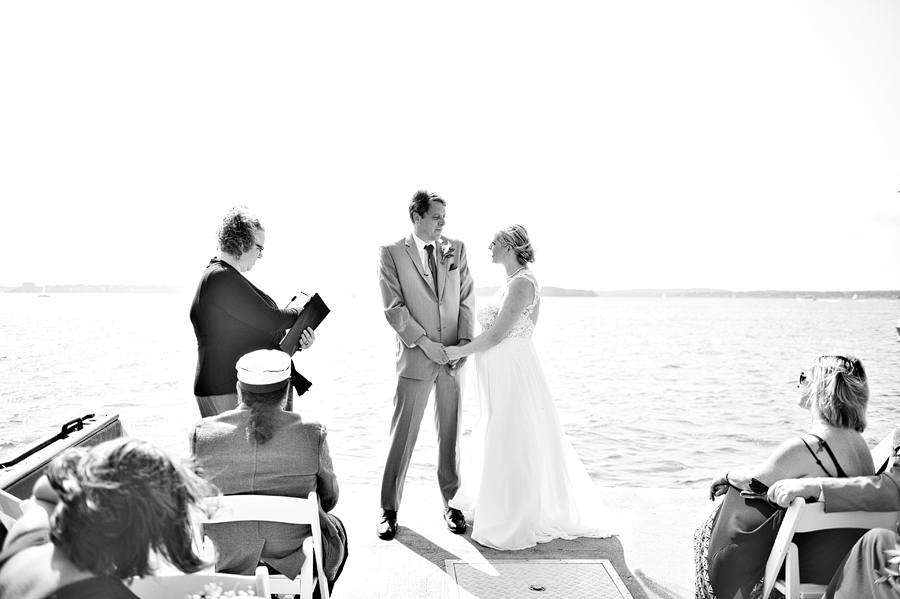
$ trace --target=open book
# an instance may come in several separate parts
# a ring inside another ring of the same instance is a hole
[[[280,345],[281,350],[292,356],[299,349],[300,335],[309,327],[315,330],[328,314],[331,311],[321,298],[317,292],[310,298],[301,311],[296,320],[281,342]]]

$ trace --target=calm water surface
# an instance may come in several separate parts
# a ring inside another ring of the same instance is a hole
[[[900,340],[894,328],[900,314],[900,301],[803,301],[776,299],[547,298],[534,339],[565,427],[579,455],[598,484],[673,488],[704,487],[712,474],[736,465],[760,463],[779,442],[808,429],[808,415],[796,405],[798,371],[817,353],[844,351],[858,355],[868,370],[872,395],[866,439],[873,445],[900,422]],[[58,294],[43,299],[30,294],[0,294],[0,454],[6,457],[85,413],[119,413],[127,432],[182,455],[187,453],[187,433],[199,416],[191,389],[197,349],[188,317],[190,295]],[[340,479],[377,484],[386,452],[394,386],[394,340],[376,295],[333,296],[323,293],[333,312],[318,331],[315,347],[298,358],[301,371],[315,384],[294,409],[328,425],[330,445]],[[409,480],[434,480],[436,452],[432,418],[425,416]],[[477,420],[474,371],[470,371],[465,394],[464,429],[471,430]]]

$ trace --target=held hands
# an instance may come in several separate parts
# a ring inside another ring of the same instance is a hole
[[[304,331],[302,332],[300,337],[299,348],[302,350],[309,349],[315,341],[315,336],[314,331],[310,326]]]
[[[459,360],[463,358],[461,350],[459,346],[452,346],[450,347],[446,347],[445,351],[450,361],[454,361]]]
[[[446,348],[441,344],[432,341],[423,335],[416,344],[423,350],[427,357],[432,361],[442,365],[447,364],[449,361],[445,350]]]
[[[456,346],[446,347],[445,350],[451,362],[459,362],[451,365],[455,367],[460,367],[465,362],[466,358],[463,354],[462,347],[468,344],[471,341],[465,340],[460,340]]]

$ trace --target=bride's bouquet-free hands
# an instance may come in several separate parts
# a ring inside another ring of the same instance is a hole
[[[461,347],[468,344],[469,340],[462,340],[455,346],[447,346],[444,348],[447,356],[451,362],[458,361],[460,366],[464,363],[466,358]]]
[[[445,347],[445,352],[450,361],[448,364],[451,374],[457,374],[459,370],[465,364],[467,357],[462,355],[461,347],[469,342],[468,341],[464,341],[455,346]]]

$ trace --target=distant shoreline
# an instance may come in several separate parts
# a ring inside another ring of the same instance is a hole
[[[541,295],[549,297],[647,298],[774,298],[812,300],[857,299],[900,299],[900,290],[813,291],[770,290],[748,291],[735,291],[699,288],[683,289],[640,289],[605,291],[570,289],[548,286],[543,286]],[[58,294],[63,293],[157,293],[162,294],[187,293],[192,290],[186,286],[163,285],[118,285],[102,284],[98,285],[82,284],[50,285],[38,287],[32,283],[26,283],[18,287],[0,287],[0,293]],[[488,296],[494,294],[498,287],[475,287],[476,296]]]

